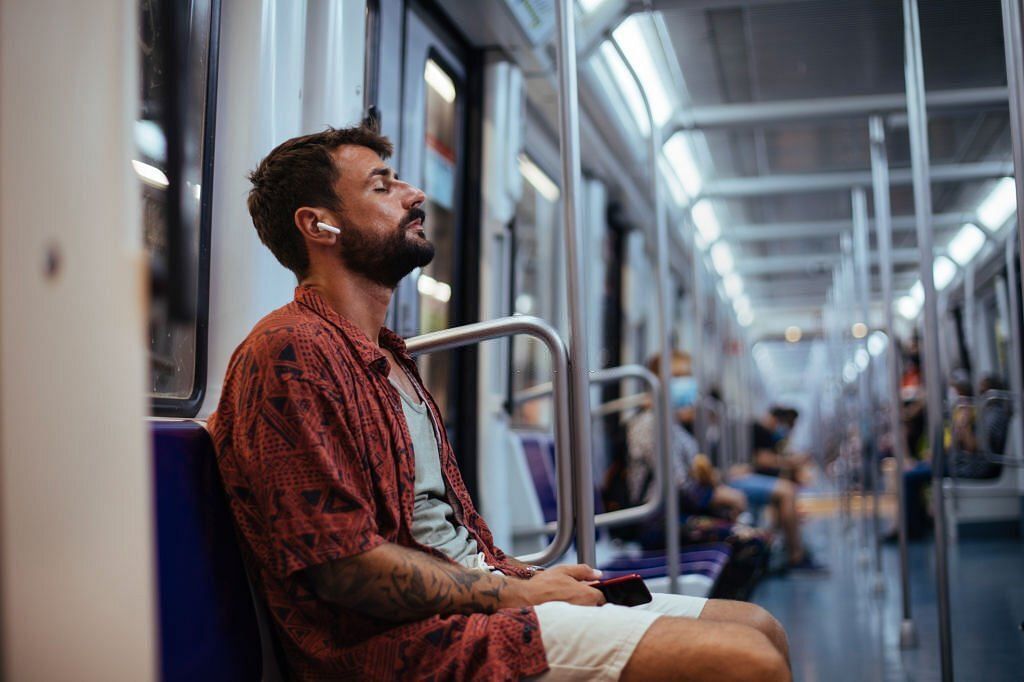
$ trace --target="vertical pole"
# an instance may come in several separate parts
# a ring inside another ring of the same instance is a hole
[[[912,169],[921,281],[924,289],[924,365],[927,396],[927,419],[933,471],[933,496],[935,503],[935,540],[938,601],[938,618],[942,680],[950,682],[954,676],[949,588],[947,534],[944,502],[943,477],[945,466],[943,415],[943,388],[940,374],[937,299],[933,275],[934,254],[926,103],[918,6],[916,0],[903,0],[905,39],[905,76]]]
[[[1022,118],[1024,114],[1024,43],[1022,39],[1022,15],[1021,0],[1001,0],[1002,11],[1005,53],[1007,69],[1007,81],[1009,93],[1010,121],[1016,194],[1019,204],[1024,194],[1024,131],[1022,131]],[[1018,245],[1024,246],[1024,216],[1019,209],[1016,214]],[[1024,267],[1024,249],[1019,254],[1022,269]],[[1010,286],[1017,286],[1012,280]]]
[[[675,469],[672,460],[675,455],[672,451],[672,421],[675,417],[671,411],[670,391],[672,355],[669,320],[670,316],[670,276],[668,258],[669,247],[664,202],[658,161],[661,149],[660,129],[656,124],[652,108],[643,83],[627,58],[618,41],[613,37],[612,44],[634,80],[641,95],[649,121],[649,178],[651,185],[656,228],[655,243],[657,315],[660,354],[659,377],[661,392],[657,398],[666,418],[660,420],[661,430],[659,437],[661,448],[668,449],[668,456],[662,460],[664,464],[662,482],[664,487],[667,566],[670,593],[677,594],[680,566],[680,550],[678,501],[675,477],[671,474]]]
[[[1016,234],[1007,239],[1005,256],[1006,262],[1006,284],[1008,313],[1006,317],[1006,322],[1009,329],[1010,350],[1009,354],[1010,386],[1013,395],[1012,436],[1017,448],[1021,448],[1024,443],[1024,415],[1022,411],[1021,398],[1024,393],[1024,376],[1021,365],[1021,340],[1020,291],[1017,285],[1017,255]]]
[[[592,565],[596,563],[596,541],[594,527],[593,482],[591,438],[590,391],[586,339],[585,311],[582,293],[583,257],[582,251],[581,188],[581,168],[579,144],[579,122],[574,14],[574,3],[570,0],[557,0],[556,7],[558,37],[556,49],[558,71],[559,119],[564,244],[566,263],[570,363],[575,495],[574,500],[577,557],[580,562]]]
[[[872,176],[875,211],[875,221],[879,254],[884,316],[884,331],[888,339],[887,355],[889,401],[889,417],[897,468],[897,523],[902,614],[900,633],[900,645],[902,649],[914,648],[917,644],[916,629],[912,618],[908,555],[904,489],[902,481],[906,458],[906,440],[903,433],[900,409],[901,405],[899,355],[894,332],[892,234],[889,173],[884,122],[880,116],[872,116],[869,123]]]
[[[859,378],[860,422],[862,466],[865,484],[870,486],[872,499],[870,536],[875,572],[874,592],[879,593],[884,590],[881,561],[881,545],[879,537],[879,479],[875,445],[873,388],[874,362],[870,360]],[[870,255],[868,217],[866,191],[861,187],[853,188],[851,197],[853,218],[855,253],[857,264],[857,283],[861,322],[870,330],[870,278],[869,261]],[[868,354],[868,333],[859,344],[860,349]]]
[[[847,311],[846,315],[841,317],[839,333],[843,361],[849,361],[847,355],[852,345],[845,340],[852,337],[852,327],[856,319],[856,263],[852,235],[844,234],[841,238],[842,259],[840,264],[841,310]],[[864,473],[863,438],[861,433],[861,450],[856,451],[851,449],[851,457],[855,451],[859,457],[850,466],[851,483],[854,471],[860,470],[860,493],[858,501],[857,517],[858,535],[860,543],[860,549],[858,553],[858,564],[867,565],[870,560],[867,550],[868,541],[865,498],[867,486]],[[849,417],[846,422],[860,419],[861,409],[848,411]],[[844,383],[844,406],[848,407],[848,400]],[[851,508],[853,490],[851,484]],[[845,429],[849,434],[849,423]],[[859,423],[855,422],[860,433]]]
[[[701,250],[696,243],[696,227],[691,218],[688,242],[691,254],[692,281],[695,327],[693,352],[694,364],[694,375],[698,383],[698,395],[697,408],[695,416],[695,430],[699,445],[702,451],[706,451],[704,433],[706,423],[703,406],[703,397],[706,392],[705,381],[706,373],[703,369],[703,361],[705,357],[705,335],[706,299],[703,280],[704,276]]]

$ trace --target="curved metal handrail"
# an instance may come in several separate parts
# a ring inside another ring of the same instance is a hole
[[[554,422],[557,490],[557,521],[553,524],[554,539],[544,550],[518,557],[520,561],[533,564],[549,564],[561,558],[571,547],[574,529],[573,506],[574,494],[572,473],[573,465],[574,438],[570,420],[569,363],[567,348],[555,329],[541,318],[515,315],[425,334],[405,340],[410,355],[428,354],[478,344],[485,341],[520,335],[529,335],[543,342],[550,352],[553,365],[553,395],[555,399],[555,418]]]
[[[671,469],[671,448],[660,435],[663,420],[670,418],[660,406],[661,401],[655,401],[661,408],[655,411],[659,435],[657,439],[658,449],[652,486],[654,491],[653,497],[643,504],[625,509],[596,514],[594,518],[595,527],[615,527],[646,519],[652,516],[662,508],[664,501],[664,477]],[[660,382],[657,376],[642,366],[638,365],[625,365],[617,367],[590,372],[591,386],[618,382],[629,379],[639,379],[648,385],[649,393],[640,395],[659,395]],[[545,383],[525,389],[514,396],[513,403],[517,405],[547,397],[552,394],[551,384]],[[598,406],[592,412],[592,419],[622,410],[606,411],[607,406],[619,404],[623,410],[633,406],[623,402],[627,399],[621,398]],[[551,523],[536,530],[524,531],[521,535],[549,532]]]

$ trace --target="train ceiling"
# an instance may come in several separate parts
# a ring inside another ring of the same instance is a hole
[[[671,106],[661,129],[665,140],[682,128],[690,164],[699,179],[682,208],[706,197],[714,228],[703,246],[725,285],[723,298],[731,299],[750,340],[780,339],[788,326],[802,326],[804,341],[821,332],[822,310],[840,257],[843,235],[852,233],[851,185],[869,185],[868,116],[882,112],[887,123],[894,233],[896,294],[912,320],[918,271],[904,96],[902,2],[892,0],[576,0],[583,134],[592,133],[583,156],[603,147],[588,167],[600,177],[621,177],[622,159],[634,159],[627,197],[643,205],[646,122],[621,68],[616,72],[607,38],[616,35],[645,82],[661,81]],[[1012,173],[1000,0],[929,0],[920,4],[929,122],[937,250],[965,262],[963,243],[996,234],[1012,217],[1012,183],[999,180]],[[557,117],[550,38],[540,30],[528,38],[508,19],[507,0],[438,1],[476,46],[502,49],[519,63],[527,77],[529,107],[553,131]],[[964,223],[978,223],[982,213],[995,223],[965,235]],[[880,288],[876,266],[872,265],[872,294],[877,306]],[[686,257],[676,247],[672,258]]]

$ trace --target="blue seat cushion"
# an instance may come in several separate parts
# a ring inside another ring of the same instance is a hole
[[[262,662],[259,632],[252,598],[232,518],[219,477],[212,441],[203,427],[195,422],[152,422],[154,484],[155,488],[161,677],[164,681],[183,680],[255,681],[262,678]]]

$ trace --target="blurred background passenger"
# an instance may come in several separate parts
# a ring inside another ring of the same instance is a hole
[[[798,415],[796,410],[780,406],[774,406],[752,426],[752,448],[751,459],[754,470],[757,474],[773,477],[781,477],[798,483],[803,477],[802,470],[810,461],[809,455],[788,452],[788,442]]]
[[[757,508],[771,507],[775,523],[782,533],[787,555],[786,567],[790,570],[820,572],[828,570],[813,558],[804,545],[801,533],[801,524],[796,505],[797,485],[787,478],[781,478],[776,472],[788,471],[795,477],[796,473],[807,461],[806,456],[799,456],[790,461],[775,450],[776,445],[785,440],[789,432],[781,420],[785,408],[774,408],[754,426],[754,438],[750,454],[750,463],[733,466],[729,472],[729,484],[745,494],[751,506]]]
[[[1012,410],[1011,403],[1005,393],[1005,386],[1000,377],[990,374],[983,376],[978,385],[978,402],[965,404],[961,402],[952,410],[948,474],[952,478],[981,480],[998,478],[1002,472],[1002,464],[991,459],[1004,454]],[[970,395],[970,383],[964,376],[958,388],[968,392],[959,395]]]
[[[677,350],[673,352],[670,392],[672,410],[671,429],[672,476],[678,493],[680,522],[680,541],[684,546],[720,542],[725,542],[732,547],[730,559],[712,595],[722,598],[747,599],[759,578],[767,570],[771,539],[771,532],[736,523],[736,517],[747,508],[746,497],[738,490],[722,484],[708,457],[699,452],[699,446],[692,434],[697,396],[697,387],[688,353]],[[657,422],[653,406],[649,401],[627,424],[628,456],[626,474],[633,506],[652,497],[657,454]],[[647,549],[664,549],[665,537],[663,523],[647,523],[636,539]],[[660,370],[660,356],[654,356],[648,362],[648,368],[657,375]]]

